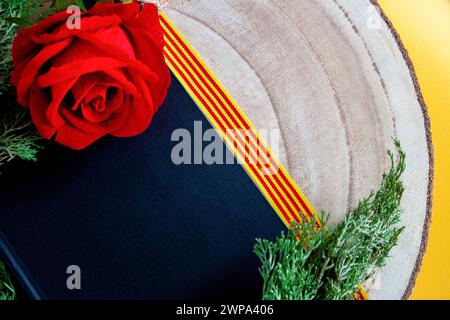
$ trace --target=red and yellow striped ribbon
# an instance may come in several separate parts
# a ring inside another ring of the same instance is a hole
[[[320,227],[320,222],[314,209],[300,189],[258,133],[243,111],[220,82],[210,70],[165,14],[160,13],[160,22],[163,28],[165,41],[164,53],[168,66],[206,117],[218,132],[229,148],[242,165],[281,219],[287,227],[291,227],[293,223],[300,222],[303,217],[313,217],[317,226]],[[363,289],[354,295],[357,300],[366,300],[367,296]]]
[[[161,14],[160,20],[165,33],[165,47],[164,52],[167,63],[174,74],[185,88],[204,114],[221,136],[280,217],[288,227],[294,222],[299,222],[303,214],[317,219],[314,209],[282,165],[275,157],[242,110],[201,59],[170,21],[165,14]]]

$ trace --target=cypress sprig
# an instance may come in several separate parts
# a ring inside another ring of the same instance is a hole
[[[41,147],[38,143],[41,138],[30,121],[29,111],[25,108],[17,105],[13,102],[7,102],[1,107],[4,108],[3,113],[0,117],[0,174],[1,172],[1,166],[6,163],[17,157],[23,160],[36,161],[38,152]]]
[[[13,285],[9,275],[4,264],[0,261],[0,301],[5,300],[14,300],[16,297],[16,293]]]
[[[0,0],[0,97],[1,101],[0,106],[0,171],[3,164],[17,157],[24,160],[36,160],[36,156],[40,147],[36,141],[40,139],[32,124],[28,111],[16,103],[15,91],[10,82],[9,75],[13,68],[11,52],[12,44],[21,24],[23,26],[28,25],[32,16],[38,20],[46,15],[41,10],[45,3],[38,0]]]
[[[38,0],[0,0],[0,70],[0,97],[5,94],[13,92],[12,87],[9,82],[9,74],[13,67],[11,53],[11,49],[13,41],[18,31],[17,24],[20,21],[28,21],[32,15],[36,13],[42,6],[42,3]]]
[[[263,299],[272,300],[308,300],[312,299],[335,300],[353,299],[353,294],[357,289],[358,285],[370,279],[379,268],[383,267],[392,248],[397,244],[398,238],[405,228],[399,226],[402,210],[400,204],[404,189],[402,182],[400,178],[405,169],[405,154],[401,148],[400,143],[395,141],[399,159],[395,162],[393,153],[388,152],[392,167],[388,173],[383,175],[381,185],[379,190],[370,194],[368,198],[361,200],[356,209],[348,214],[344,220],[337,227],[327,230],[314,228],[312,221],[305,219],[286,234],[282,233],[280,237],[273,241],[257,239],[254,251],[261,263],[259,270],[263,280]],[[322,213],[322,218],[329,215]],[[327,221],[322,221],[323,226]]]

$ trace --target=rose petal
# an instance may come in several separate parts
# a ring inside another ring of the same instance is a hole
[[[118,129],[111,133],[113,135],[119,137],[128,137],[140,134],[148,127],[153,117],[154,111],[154,105],[152,99],[148,90],[146,89],[144,81],[141,79],[137,79],[137,84],[141,90],[142,98],[138,98],[134,97],[131,102],[127,109],[129,109],[129,113],[123,125]]]
[[[69,29],[66,23],[62,24],[58,27],[56,32],[44,33],[33,36],[32,40],[36,43],[44,44],[46,43],[58,41],[66,38],[75,36],[77,34],[85,32],[92,32],[98,29],[108,28],[113,28],[114,25],[118,25],[121,21],[120,17],[114,16],[107,16],[103,17],[95,16],[87,17],[89,16],[84,16],[80,21],[80,28]]]
[[[122,107],[124,99],[124,94],[123,90],[119,89],[117,89],[115,93],[110,97],[109,98],[107,107],[109,111],[110,110],[114,111],[121,107]]]
[[[93,58],[96,58],[104,56],[111,58],[115,57],[108,55],[101,55],[92,47],[87,46],[83,43],[77,37],[73,37],[70,45],[62,52],[53,58],[52,61],[51,66],[57,68],[55,67],[60,67],[66,65],[70,63],[82,61]]]
[[[67,81],[59,83],[51,87],[52,98],[52,102],[48,106],[46,112],[46,116],[49,122],[53,125],[58,127],[64,123],[64,121],[59,112],[60,109],[66,107],[61,105],[64,99],[70,91],[77,79],[72,79]]]
[[[29,105],[29,89],[32,83],[34,82],[40,68],[50,59],[59,53],[64,49],[71,43],[71,38],[63,41],[59,42],[46,46],[32,59],[30,61],[23,70],[21,76],[18,76],[17,89],[18,102],[22,105]]]
[[[157,7],[154,5],[145,5],[136,19],[132,19],[124,22],[124,25],[130,28],[133,28],[147,32],[155,43],[159,46],[160,50],[162,51],[164,44],[164,40],[163,35],[164,33],[159,21],[159,13]]]
[[[101,29],[96,32],[85,32],[75,35],[72,44],[52,61],[52,66],[59,67],[69,63],[75,62],[97,57],[106,57],[113,58],[127,62],[136,61],[133,49],[126,33],[119,26],[113,26],[107,29]],[[99,42],[103,44],[105,49],[99,50]],[[83,36],[92,39],[89,41],[84,40]]]
[[[91,122],[97,123],[105,120],[111,115],[114,110],[107,108],[107,91],[110,86],[105,84],[97,84],[85,95],[84,102],[81,109],[84,118]],[[105,103],[105,107],[103,111],[99,111],[91,104],[95,103],[99,104],[99,101],[103,101]]]
[[[78,106],[84,98],[85,96],[91,89],[94,86],[98,83],[98,81],[104,77],[104,75],[100,73],[92,73],[81,76],[71,89],[73,95],[75,99],[75,102],[72,108],[72,110],[76,110]]]
[[[92,38],[96,37],[97,39],[94,44],[94,45],[98,46],[99,42],[104,43],[108,46],[109,50],[106,50],[115,57],[119,54],[111,52],[111,50],[117,51],[117,48],[121,50],[121,54],[128,60],[136,60],[135,57],[134,50],[128,37],[128,36],[122,28],[118,26],[106,29],[107,28],[103,28],[98,30],[94,33],[85,33],[79,37],[86,36],[92,36]]]
[[[84,98],[84,102],[87,103],[93,99],[98,96],[102,96],[105,100],[106,98],[106,92],[109,87],[111,87],[107,84],[103,83],[100,83],[102,84],[96,83],[86,94]]]
[[[81,75],[100,71],[109,74],[115,69],[127,66],[137,71],[142,75],[146,77],[151,81],[155,81],[158,77],[155,73],[151,71],[145,66],[137,62],[128,65],[124,62],[113,58],[101,57],[95,57],[97,58],[92,58],[67,64],[60,67],[51,67],[49,71],[45,74],[40,76],[38,79],[38,84],[43,87],[47,87],[63,81],[66,81],[72,78],[78,77]]]
[[[72,111],[66,109],[62,109],[61,113],[66,121],[73,127],[83,132],[90,134],[94,134],[100,131],[103,131],[107,133],[112,132],[116,130],[123,125],[129,112],[129,108],[121,108],[109,116],[105,121],[98,123],[91,122],[85,119],[78,113],[76,114]]]
[[[94,123],[99,123],[104,121],[110,117],[113,112],[113,110],[106,110],[102,112],[99,112],[95,110],[92,106],[88,104],[84,104],[81,109],[84,117],[87,120]]]
[[[49,139],[56,133],[57,127],[51,124],[47,119],[46,114],[47,108],[50,102],[49,94],[46,94],[45,90],[42,89],[35,85],[30,89],[30,107],[31,117],[34,124],[40,134],[45,138]]]
[[[167,94],[167,90],[170,85],[171,77],[162,52],[149,33],[135,28],[124,27],[131,41],[135,52],[136,58],[142,64],[147,66],[159,76],[158,80],[148,84],[152,93],[153,100],[157,106],[161,105]],[[129,61],[128,57],[123,55],[123,50],[109,44],[103,42],[102,40],[91,34],[79,34],[77,37],[89,42],[106,53],[112,54],[119,59],[123,59],[125,61]]]
[[[108,70],[104,73],[108,76],[105,80],[105,82],[115,86],[119,86],[125,90],[131,95],[138,97],[141,95],[133,83],[125,76],[123,72],[116,70]],[[110,77],[115,81],[108,81],[109,76]],[[118,84],[115,82],[118,81]]]
[[[154,100],[151,94],[150,86],[149,86],[148,82],[147,82],[136,74],[131,73],[127,75],[130,77],[130,81],[134,83],[137,89],[140,93],[143,98],[148,100],[148,110],[153,113],[156,112],[159,106],[154,103]]]
[[[89,14],[92,15],[107,16],[116,15],[120,17],[124,22],[131,18],[136,17],[139,13],[140,9],[140,5],[135,2],[131,2],[133,3],[125,4],[101,3],[97,4],[89,10]]]
[[[36,24],[28,28],[21,30],[17,35],[14,40],[12,47],[12,55],[15,66],[20,63],[28,57],[33,54],[36,49],[36,47],[40,47],[40,45],[34,44],[33,39],[34,35],[43,33],[53,28],[60,23],[64,22],[70,15],[65,11],[61,11],[42,20]],[[81,11],[81,15],[84,15],[85,13]]]
[[[160,106],[166,97],[168,88],[169,88],[171,79],[170,73],[164,58],[163,54],[159,51],[159,47],[152,40],[150,35],[142,30],[125,26],[124,27],[128,32],[130,39],[135,51],[136,58],[144,64],[148,66],[150,70],[154,71],[155,73],[159,75],[159,81],[149,85],[155,105]]]
[[[89,121],[96,123],[104,121],[114,112],[123,106],[124,106],[124,95],[123,90],[116,88],[116,93],[108,96],[107,97],[105,111],[101,112],[96,111],[89,103],[84,103],[81,108],[83,116]],[[111,88],[113,87],[108,87]]]
[[[84,119],[81,113],[77,111],[78,112],[74,112],[70,110],[66,109],[61,109],[60,112],[63,117],[66,121],[69,124],[73,127],[83,132],[85,132],[89,134],[95,134],[101,131],[108,132],[99,124],[88,121]]]
[[[57,132],[55,141],[68,147],[76,150],[80,150],[88,146],[97,140],[105,135],[107,133],[104,131],[100,131],[93,133],[88,133],[80,130],[74,127],[69,124],[66,124],[59,128]]]
[[[157,72],[153,72],[151,65],[159,65],[158,62],[153,62],[154,59],[158,61],[162,62],[165,69],[168,72],[167,64],[166,66],[163,55],[157,51],[153,54],[152,51],[147,51],[146,60],[137,59],[133,56],[132,58],[121,48],[117,46],[110,43],[105,42],[97,36],[92,34],[84,33],[85,34],[80,34],[76,37],[83,40],[87,43],[90,43],[96,49],[90,49],[98,53],[100,49],[104,55],[110,55],[117,59],[123,61],[132,68],[138,70],[145,72],[145,77],[149,77],[149,81],[155,82],[155,83],[159,81],[159,76]],[[158,50],[156,45],[152,45],[154,49]],[[149,70],[154,76],[150,77]],[[147,37],[144,41],[151,41]],[[147,60],[152,62],[152,64],[147,63]],[[142,43],[143,46],[147,47],[145,43]],[[161,68],[155,69],[158,71],[163,68],[159,67]]]
[[[102,126],[110,133],[114,131],[123,126],[123,125],[127,118],[130,111],[128,107],[124,107],[129,105],[130,96],[126,96],[124,100],[123,107],[119,108],[114,112],[104,121],[102,122]]]
[[[10,72],[10,81],[16,88],[20,79],[21,79],[24,68],[26,68],[28,64],[38,53],[37,51],[35,54],[31,55],[24,60],[23,60],[19,63],[18,63],[14,66],[14,70]]]

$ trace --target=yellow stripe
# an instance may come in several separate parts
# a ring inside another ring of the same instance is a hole
[[[224,106],[230,106],[209,80],[204,73],[190,57],[189,54],[165,26],[161,24],[166,33],[166,43],[183,63],[186,67],[183,67],[178,63],[173,55],[165,48],[165,52],[182,72],[188,80],[192,80],[192,76],[198,82],[207,95],[220,109],[218,114],[217,109],[211,106],[212,110],[223,126],[223,127],[228,128],[223,122],[225,117],[229,123],[233,124],[234,120],[244,129],[246,124],[255,135],[256,140],[250,136],[249,137],[256,147],[251,147],[246,140],[246,136],[242,137],[240,130],[237,130],[244,143],[236,142],[246,155],[245,145],[247,146],[254,157],[259,160],[258,154],[263,153],[264,160],[270,162],[270,156],[291,185],[286,184],[281,175],[277,173],[280,182],[288,192],[296,204],[306,212],[305,208],[296,197],[295,193],[288,187],[292,186],[318,223],[320,222],[314,209],[303,193],[279,161],[273,154],[269,147],[261,137],[238,104],[224,87],[178,30],[164,13],[161,13],[161,18],[168,23],[184,44],[197,59],[217,86],[222,90],[226,97],[232,104],[236,111],[229,109],[233,119],[228,116],[212,92],[216,94]],[[290,199],[284,196],[285,194],[275,179],[270,179],[277,188],[292,210],[287,210],[287,208],[267,181],[267,175],[257,166],[254,168],[259,171],[259,176],[253,173],[249,164],[246,160],[235,148],[235,144],[230,145],[224,132],[206,107],[188,85],[170,62],[166,59],[169,67],[208,120],[220,134],[222,138],[236,157],[244,167],[247,173],[265,196],[267,200],[287,227],[291,226],[291,222],[286,220],[280,209],[283,208],[292,218],[292,214],[301,219],[300,213],[296,211]],[[209,100],[205,96],[193,81],[189,83],[197,90],[200,97],[206,102]],[[370,299],[361,284],[358,289],[366,301]],[[188,58],[197,72],[202,75],[203,80],[198,77],[186,61]],[[170,41],[177,44],[180,49],[178,51]],[[278,201],[282,207],[277,206],[274,200]],[[245,123],[242,122],[236,113],[240,115]],[[263,185],[263,181],[267,184],[267,188]],[[359,299],[359,295],[355,294],[355,298]],[[212,88],[208,89],[205,82]],[[273,198],[268,191],[268,190],[273,193]],[[186,60],[181,54],[185,54]]]
[[[358,288],[359,292],[363,295],[364,299],[364,300],[368,300],[370,299],[368,295],[361,284],[360,286],[359,284]]]
[[[176,55],[180,60],[184,62],[185,68],[178,62],[174,61],[178,68],[184,71],[185,76],[190,78],[194,77],[197,81],[208,94],[208,98],[209,96],[223,113],[219,114],[215,111],[218,109],[213,108],[213,113],[217,116],[224,127],[228,127],[222,120],[223,118],[227,119],[230,124],[233,122],[228,116],[224,114],[223,107],[218,105],[218,101],[212,95],[210,91],[206,87],[200,79],[194,74],[192,70],[185,61],[182,56]],[[262,176],[269,185],[269,178],[277,188],[277,189],[289,206],[290,210],[282,203],[281,199],[279,200],[282,204],[284,210],[290,213],[292,217],[298,213],[294,205],[284,193],[278,185],[273,175],[268,175],[261,173]],[[241,130],[236,130],[239,136],[247,146],[251,155],[262,165],[264,165],[260,160],[260,156],[258,156],[258,153],[265,153],[265,150],[256,149],[253,147],[251,147],[247,141],[246,137]],[[192,81],[191,83],[195,88],[200,96],[207,102],[207,100],[203,93],[201,93],[198,86]],[[172,58],[172,60],[175,60],[172,54],[166,49],[166,54]],[[175,48],[174,48],[170,42],[165,43],[176,52]],[[226,132],[221,134],[224,140],[226,140]],[[234,149],[232,149],[233,153],[236,153]],[[254,142],[257,147],[259,145],[255,142]],[[241,149],[245,152],[245,148]],[[203,111],[208,112],[207,109]]]
[[[170,62],[166,60],[167,64],[179,81],[187,91],[190,96],[193,100],[198,106],[202,106],[202,103],[198,99],[196,95],[188,89],[188,84],[182,78],[174,69]],[[274,201],[271,197],[267,196],[266,198],[269,203],[279,216],[283,222],[287,227],[290,227],[290,223],[284,217],[280,210],[277,206]],[[258,187],[262,194],[266,195],[265,187],[262,184],[257,176],[256,176],[249,168],[246,172]],[[209,112],[202,107],[200,109],[208,120],[219,133],[223,138],[222,130],[219,129],[219,126]],[[241,163],[245,163],[242,158],[239,154],[235,154],[235,155]]]
[[[246,169],[245,171],[250,175],[253,181],[257,182],[257,184],[262,193],[266,195],[267,193],[267,198],[272,198],[267,192],[261,181],[264,181],[271,192],[276,199],[282,207],[282,209],[288,213],[290,212],[284,205],[280,198],[276,194],[272,187],[263,179],[267,177],[261,173],[261,179],[250,170],[249,164],[245,161],[244,157],[239,154],[234,148],[229,146],[234,155],[238,157],[239,160]],[[176,70],[168,60],[167,62],[173,72],[187,90],[189,94],[200,108],[207,118],[212,124],[219,133],[224,141],[226,141],[226,132],[223,131],[213,117],[209,112],[204,106],[202,102],[197,97],[197,95],[190,90],[188,84],[185,83],[184,79],[180,76]],[[280,209],[276,206],[275,202],[271,199],[270,203],[277,213],[280,216],[287,226],[291,225],[284,217]],[[198,91],[198,87],[192,82],[189,83]],[[184,70],[175,60],[174,62],[177,67]],[[245,150],[242,143],[238,143],[242,150]],[[168,52],[166,54],[174,60],[173,56]],[[188,74],[184,73],[185,77],[192,79]],[[205,100],[204,96],[199,92],[200,96]],[[213,113],[220,119],[216,112]]]
[[[192,52],[203,66],[222,89],[229,100],[233,102],[235,108],[247,122],[247,125],[256,136],[256,140],[250,137],[255,146],[261,146],[262,143],[264,148],[259,149],[256,151],[252,151],[263,155],[265,162],[270,162],[269,156],[277,165],[277,166],[283,173],[294,189],[302,199],[310,211],[314,214],[314,210],[310,204],[295,183],[270,150],[267,145],[252,125],[241,109],[225,89],[210,71],[201,59],[187,42],[184,44],[194,52]],[[189,53],[184,50],[179,42],[171,35],[169,30],[163,25],[162,25],[167,34],[166,36],[170,38],[168,42],[171,49],[175,52],[178,50],[169,42],[171,41],[177,43],[179,47],[186,57],[189,57]],[[294,193],[290,190],[289,186],[284,181],[280,174],[279,179],[281,183],[290,195],[293,200],[297,205],[300,208],[306,209],[296,197]],[[206,80],[211,88],[215,87],[205,76],[203,81],[194,75],[197,80],[201,83],[205,91],[209,92],[212,99],[219,105],[217,100],[202,82]],[[299,219],[300,217],[291,200],[286,197],[286,200],[294,211],[294,213]],[[214,91],[216,94],[225,105],[228,105],[220,92]],[[233,110],[228,110],[235,116],[235,120],[243,127],[245,127],[240,120],[234,113]],[[199,73],[204,74],[196,64],[194,60],[189,59]],[[171,23],[167,21],[175,31],[182,40],[182,36]],[[270,180],[276,185],[278,185],[274,177]],[[193,70],[187,64],[186,66],[192,74]],[[183,57],[177,55],[181,60],[186,61]],[[279,189],[280,193],[284,194],[283,190]],[[227,120],[231,120],[228,116],[226,116]],[[259,158],[256,154],[255,158],[258,160]]]
[[[165,14],[162,15],[165,20],[172,28],[179,38],[184,40],[184,44],[189,48],[191,52],[198,60],[211,77],[221,89],[225,95],[233,105],[237,111],[246,122],[247,124],[255,134],[256,138],[264,143],[264,141],[253,127],[251,123],[246,116],[240,107],[232,97],[206,65],[187,41],[185,41],[182,35],[170,21]],[[294,189],[302,199],[310,211],[314,213],[314,209],[292,179],[278,160],[276,159],[268,146],[264,145],[268,155],[277,163],[279,168],[285,175],[287,179]],[[185,56],[189,57],[189,54],[177,40],[172,36],[170,31],[162,23],[162,26],[172,41],[177,43],[180,50]],[[304,210],[306,209],[296,197],[284,180],[280,177],[282,183],[298,206]],[[226,105],[228,104],[220,92],[215,91],[215,92],[222,102]],[[203,74],[202,70],[198,67],[196,63],[190,59],[195,68],[199,73]],[[205,80],[212,89],[215,86],[205,76]],[[245,127],[238,116],[236,119],[242,127]],[[266,156],[266,152],[262,152],[264,155],[265,161],[270,162]],[[258,145],[257,142],[252,139],[255,145]],[[229,110],[230,112],[234,114],[234,110]],[[176,51],[174,47],[172,48]]]

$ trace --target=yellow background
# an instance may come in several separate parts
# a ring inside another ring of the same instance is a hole
[[[417,280],[411,299],[450,299],[450,135],[450,0],[378,0],[379,3],[398,31],[413,62],[431,119],[432,134],[435,151],[435,169],[433,215],[428,246],[421,272]]]

